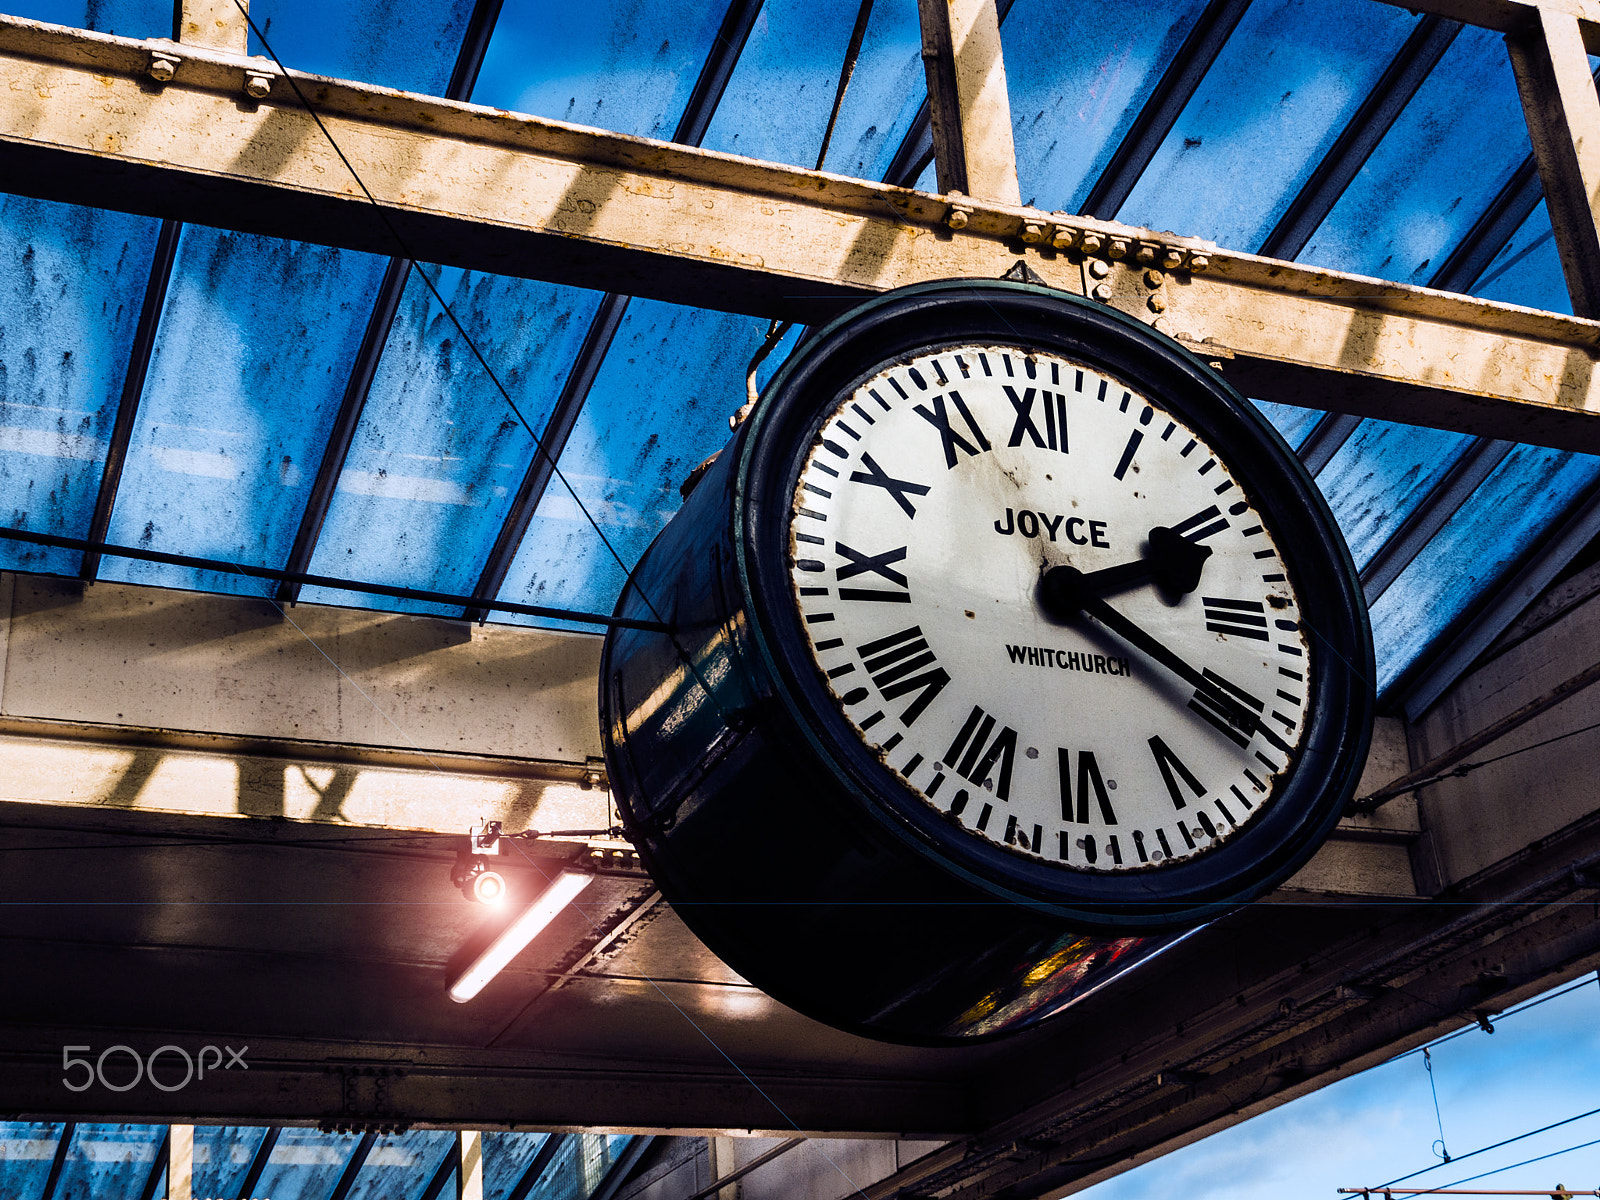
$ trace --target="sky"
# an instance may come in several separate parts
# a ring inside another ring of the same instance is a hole
[[[1468,1158],[1469,1153],[1600,1107],[1600,986],[1591,974],[1495,1017],[1492,1036],[1475,1026],[1432,1043],[1430,1053],[1439,1106],[1436,1116],[1425,1059],[1420,1049],[1296,1100],[1078,1194],[1098,1200],[1337,1200],[1339,1187],[1374,1187],[1418,1171],[1425,1172],[1401,1186],[1500,1189],[1600,1188],[1600,1143],[1510,1170],[1500,1169],[1600,1139],[1600,1113]],[[1435,1151],[1443,1130],[1443,1145],[1454,1161],[1445,1164]]]

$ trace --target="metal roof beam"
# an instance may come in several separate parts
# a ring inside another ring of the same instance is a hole
[[[926,74],[938,189],[945,194],[957,192],[1008,204],[1020,203],[1012,125],[995,0],[918,0],[923,58]]]
[[[1429,13],[1502,33],[1516,33],[1525,30],[1545,13],[1570,17],[1577,21],[1585,47],[1589,53],[1600,54],[1600,0],[1380,0],[1386,3],[1415,12]]]
[[[1578,316],[1600,317],[1600,234],[1593,197],[1600,196],[1600,106],[1577,18],[1540,8],[1535,21],[1506,39],[1573,309]]]
[[[1082,213],[1108,219],[1114,218],[1192,97],[1246,11],[1250,0],[1210,0],[1084,202]]]
[[[241,105],[243,66],[193,50],[165,90],[148,89],[149,46],[135,41],[6,18],[0,24],[0,165],[15,189],[46,197],[227,223],[259,233],[300,236],[313,229],[325,243],[411,254],[433,261],[754,314],[813,321],[887,288],[940,277],[999,277],[1022,255],[1053,287],[1084,291],[1083,247],[1106,262],[1109,301],[1175,335],[1203,342],[1243,392],[1265,399],[1592,452],[1600,449],[1600,381],[1595,372],[1600,324],[1226,251],[1201,241],[971,199],[960,204],[910,191],[354,84],[304,77],[323,121],[376,197],[375,212],[305,110],[278,84],[280,104]],[[1145,278],[1156,262],[1164,266],[1157,316]]]

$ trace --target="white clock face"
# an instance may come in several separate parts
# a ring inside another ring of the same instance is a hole
[[[999,346],[971,345],[918,355],[868,378],[824,422],[799,475],[789,527],[793,590],[816,664],[850,726],[918,798],[973,837],[1069,871],[1149,872],[1198,856],[1227,841],[1269,807],[1295,759],[1307,728],[1311,662],[1293,581],[1247,485],[1194,431],[1122,381],[1063,357]]]

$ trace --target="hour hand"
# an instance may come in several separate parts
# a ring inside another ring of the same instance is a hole
[[[1210,548],[1191,541],[1167,527],[1156,526],[1149,531],[1146,553],[1139,559],[1084,574],[1070,567],[1055,567],[1046,573],[1041,583],[1041,600],[1049,615],[1058,620],[1068,620],[1083,608],[1081,597],[1086,595],[1103,596],[1152,582],[1174,596],[1186,595],[1198,586],[1205,563],[1212,553]]]

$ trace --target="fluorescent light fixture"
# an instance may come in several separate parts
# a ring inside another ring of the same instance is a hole
[[[547,927],[557,914],[582,892],[594,878],[590,873],[565,870],[448,986],[449,997],[460,1004],[469,1001],[542,931]]]

